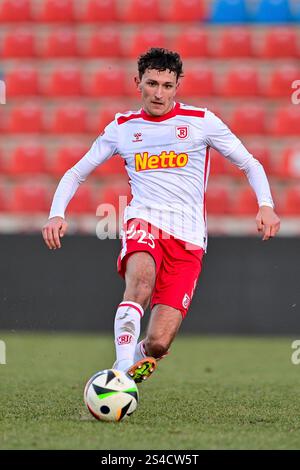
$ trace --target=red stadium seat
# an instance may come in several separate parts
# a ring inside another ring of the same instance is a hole
[[[38,133],[43,132],[44,128],[42,107],[37,104],[33,103],[26,103],[14,107],[11,111],[9,119],[8,131],[14,133]]]
[[[47,173],[46,160],[46,151],[44,146],[37,144],[19,145],[13,152],[8,167],[8,172],[13,175],[25,175]]]
[[[121,47],[120,32],[115,28],[108,27],[104,27],[100,30],[92,33],[90,37],[88,42],[87,49],[84,55],[87,57],[119,57],[121,54]]]
[[[247,215],[255,216],[257,213],[259,208],[254,191],[251,187],[247,186],[240,189],[236,191],[235,196],[232,203],[230,212],[238,216],[244,216],[242,215],[249,216]]]
[[[26,28],[18,28],[13,31],[7,32],[3,39],[3,44],[1,56],[4,58],[27,58],[34,57],[36,54],[35,38],[31,30],[29,30]]]
[[[121,110],[122,108],[119,103],[115,103],[108,106],[105,106],[101,107],[99,114],[96,118],[92,124],[92,126],[91,131],[97,133],[95,134],[100,134],[109,123],[114,120],[115,116],[115,114]],[[123,107],[124,110],[127,107]]]
[[[297,145],[291,146],[284,149],[283,153],[278,163],[276,175],[280,176],[285,178],[300,179],[300,148],[299,144]]]
[[[125,163],[124,159],[120,156],[119,155],[115,155],[112,157],[107,161],[101,165],[98,166],[95,172],[96,175],[101,177],[122,176],[126,177],[127,174],[125,168]]]
[[[256,68],[252,66],[239,66],[230,70],[225,78],[225,82],[223,86],[220,90],[220,95],[227,97],[237,97],[256,96],[260,94],[260,89],[259,78],[258,73]]]
[[[73,29],[69,28],[65,28],[53,31],[49,35],[47,39],[45,49],[40,53],[44,57],[54,58],[63,57],[73,57],[79,55],[76,33]]]
[[[248,135],[257,134],[264,134],[266,131],[266,120],[265,109],[263,106],[254,104],[245,104],[237,107],[234,112],[230,126],[233,132],[237,134],[250,134]]]
[[[39,184],[34,181],[19,184],[14,186],[12,190],[12,198],[10,206],[12,212],[17,213],[33,213],[48,212],[50,205],[50,200],[49,196],[48,189],[45,185]]]
[[[291,216],[295,216],[299,217],[300,213],[300,185],[295,185],[297,186],[292,186],[287,188],[285,193],[284,202],[281,208],[281,213],[284,215]]]
[[[73,197],[70,202],[67,209],[68,213],[73,214],[78,214],[91,213],[95,214],[96,212],[97,205],[93,198],[93,192],[91,187],[87,184],[82,184],[78,189]]]
[[[235,27],[233,28],[227,28],[222,32],[216,49],[213,55],[220,58],[247,57],[253,56],[253,50],[252,37],[251,30],[247,29],[243,27]]]
[[[234,164],[224,157],[225,163],[224,161],[225,174],[234,178],[240,179],[244,177],[244,173]]]
[[[271,76],[266,91],[266,96],[273,98],[289,98],[291,95],[291,85],[294,81],[299,79],[300,75],[300,68],[295,65],[288,64],[276,67]]]
[[[227,214],[229,211],[230,203],[229,192],[228,188],[222,185],[210,184],[209,183],[208,188],[206,195],[206,203],[207,213],[213,215],[218,215]]]
[[[263,58],[269,58],[292,57],[296,58],[299,57],[298,39],[297,32],[289,27],[281,27],[279,28],[272,28],[267,30],[262,49],[259,55]]]
[[[272,125],[270,130],[271,134],[281,136],[287,135],[287,136],[291,135],[300,136],[300,107],[291,104],[289,105],[280,107],[276,110]]]
[[[66,106],[61,106],[56,109],[54,117],[54,121],[52,126],[50,130],[55,133],[61,134],[68,133],[85,133],[87,130],[87,112],[86,108],[80,105],[64,105]]]
[[[3,0],[0,5],[0,23],[11,22],[25,22],[31,20],[31,4],[30,0]]]
[[[5,166],[2,153],[0,151],[0,171],[2,174],[5,170]]]
[[[6,173],[7,167],[6,159],[3,158],[3,155],[1,151],[0,152],[0,174],[2,174]]]
[[[111,66],[104,69],[96,71],[91,78],[91,83],[88,89],[88,94],[95,97],[99,96],[105,97],[114,96],[123,96],[125,93],[125,74],[123,69],[118,67],[113,67]]]
[[[5,79],[7,94],[8,97],[15,97],[30,96],[39,94],[39,79],[37,70],[33,67],[29,66],[20,66],[10,71],[5,75]]]
[[[204,57],[208,56],[208,41],[207,32],[198,28],[194,27],[186,27],[179,31],[173,39],[169,48],[178,52],[183,58],[200,57]]]
[[[191,68],[186,72],[178,89],[178,96],[211,96],[214,92],[214,78],[212,69],[201,66]]]
[[[123,47],[123,55],[127,57],[136,59],[139,55],[143,53],[152,47],[166,47],[166,41],[165,36],[162,30],[155,29],[150,27],[146,27],[141,30],[138,30]]]
[[[165,20],[169,22],[178,22],[182,21],[187,22],[196,22],[205,18],[205,13],[204,2],[200,0],[173,0],[165,5],[165,9],[162,11],[162,15]]]
[[[248,144],[245,145],[248,150],[253,156],[255,158],[262,164],[267,174],[272,174],[273,172],[273,168],[271,160],[270,150],[268,146],[267,146],[263,143],[253,141]]]
[[[74,0],[44,0],[43,2],[39,2],[39,11],[37,15],[37,20],[43,22],[71,22],[75,20],[75,16],[74,7],[75,3]]]
[[[135,22],[155,22],[160,20],[160,0],[129,0],[126,2],[124,2],[123,7],[120,13],[120,20],[124,22],[130,23]]]
[[[101,23],[106,22],[113,22],[117,20],[117,4],[115,0],[87,0],[87,2],[84,6],[85,8],[80,17],[80,22],[88,22],[92,23],[97,22]]]
[[[68,170],[72,167],[85,155],[88,150],[88,147],[79,142],[74,143],[60,147],[56,153],[51,161],[49,169],[50,173],[56,176],[61,176]]]
[[[69,65],[60,67],[53,72],[50,76],[50,81],[49,85],[46,89],[46,94],[53,97],[58,96],[74,96],[82,94],[82,80],[81,71],[79,67]]]
[[[8,210],[8,204],[6,190],[5,186],[0,185],[0,213]]]

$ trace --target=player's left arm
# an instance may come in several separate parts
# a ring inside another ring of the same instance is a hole
[[[263,234],[262,240],[267,240],[274,237],[278,232],[280,228],[280,220],[274,209],[274,205],[268,180],[263,167],[260,162],[251,155],[241,142],[227,157],[227,159],[244,171],[252,188],[255,192],[259,208],[256,219],[257,230]]]
[[[257,230],[263,233],[263,240],[267,240],[274,237],[280,229],[280,220],[272,207],[266,206],[261,206],[257,214],[256,218]]]
[[[256,218],[257,230],[263,233],[263,240],[267,240],[275,236],[278,232],[280,228],[280,220],[274,210],[274,205],[268,180],[263,167],[259,161],[252,156],[241,142],[231,131],[226,124],[211,112],[207,110],[206,114],[205,125],[206,143],[224,155],[230,162],[234,164],[245,173],[252,188],[255,192],[259,208]]]

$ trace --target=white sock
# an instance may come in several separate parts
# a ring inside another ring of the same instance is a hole
[[[143,316],[144,312],[143,308],[137,303],[130,301],[124,301],[120,303],[116,313],[114,325],[116,357],[116,361],[112,367],[125,372],[134,362],[134,355],[137,343],[140,333],[140,321]]]
[[[134,358],[134,363],[146,357],[147,357],[147,353],[146,355],[144,344],[142,339],[137,345],[135,349]]]

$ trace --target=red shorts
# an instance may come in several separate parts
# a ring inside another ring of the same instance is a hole
[[[125,277],[127,259],[129,258],[130,254],[141,251],[150,253],[154,260],[156,265],[156,280],[151,299],[151,310],[155,304],[162,304],[170,306],[181,311],[183,319],[186,315],[201,271],[204,252],[202,248],[188,244],[189,249],[186,248],[186,242],[177,239],[147,222],[140,219],[131,219],[125,224],[122,242],[122,248],[118,260],[118,271],[121,276]]]

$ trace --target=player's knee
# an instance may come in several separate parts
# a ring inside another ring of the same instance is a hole
[[[168,352],[169,344],[166,344],[166,342],[162,340],[156,339],[150,339],[145,341],[145,347],[147,354],[147,355],[151,356],[155,358],[159,358],[166,354]]]

